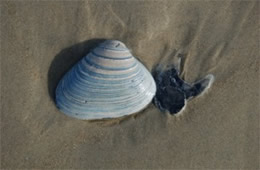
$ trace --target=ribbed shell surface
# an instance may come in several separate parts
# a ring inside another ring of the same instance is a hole
[[[59,83],[56,89],[56,104],[59,109],[67,115],[75,118],[88,120],[93,119],[114,118],[138,112],[150,103],[155,94],[156,86],[153,78],[149,72],[130,52],[122,42],[114,40],[107,40],[94,49],[73,67],[62,79]]]

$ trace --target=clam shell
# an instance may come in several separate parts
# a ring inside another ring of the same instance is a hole
[[[108,118],[114,118],[135,113],[143,109],[150,103],[156,92],[156,86],[153,78],[148,70],[131,54],[129,50],[122,42],[115,40],[107,40],[94,49],[80,61],[68,72],[65,75],[59,83],[56,89],[56,105],[62,112],[69,116],[86,120]]]

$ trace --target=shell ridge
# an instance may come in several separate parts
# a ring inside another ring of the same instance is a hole
[[[115,58],[117,57],[111,57],[98,54],[96,52],[92,51],[91,52],[90,54],[94,55],[94,56],[106,59],[117,60],[122,60],[131,59],[134,57],[132,56],[121,57]]]
[[[83,71],[78,72],[82,77],[83,79],[87,78],[94,79],[102,81],[103,80],[109,81],[110,79],[108,78],[114,78],[114,79],[111,80],[116,81],[120,81],[125,79],[129,78],[128,79],[139,75],[141,71],[141,69],[135,70],[132,72],[126,74],[118,75],[120,74],[113,75],[97,74],[96,74],[93,72],[87,69],[86,70],[82,70],[82,68],[79,64],[79,69]],[[116,78],[115,80],[114,76],[119,77],[117,80]],[[122,79],[122,78],[124,75],[125,77],[126,78]],[[131,74],[133,75],[131,76],[128,75]],[[129,77],[126,77],[126,76],[130,76]],[[103,76],[105,77],[102,77]],[[101,79],[102,78],[104,79]]]
[[[112,68],[99,65],[92,61],[87,57],[85,57],[84,60],[88,65],[93,66],[99,69],[106,70],[118,71],[121,70],[127,70],[135,66],[136,66],[137,63],[136,62],[132,65],[129,67],[124,67],[126,68],[121,67],[120,69],[120,67],[116,68]]]
[[[119,51],[130,51],[126,48],[112,48],[101,46],[97,47],[99,48],[106,49],[106,50]]]
[[[135,72],[140,71],[140,69],[132,71],[134,72],[132,73],[132,72],[125,74],[119,74],[109,75],[105,74],[97,73],[94,72],[89,69],[87,68],[89,67],[84,67],[79,64],[78,66],[79,66],[82,71],[79,73],[83,73],[82,74],[91,76],[101,78],[119,78],[117,77],[121,78],[122,77],[120,76],[125,77],[126,75],[133,74]],[[96,76],[93,76],[94,75]]]

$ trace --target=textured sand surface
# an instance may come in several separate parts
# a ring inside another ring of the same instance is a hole
[[[13,1],[15,2],[1,2],[1,141],[1,168],[90,168],[121,168],[149,168],[187,169],[192,168],[211,169],[259,169],[259,60],[259,2],[255,1],[167,1],[135,2],[118,1],[50,2]],[[178,117],[161,113],[154,105],[150,104],[147,109],[136,115],[123,120],[94,121],[90,122],[77,120],[66,116],[58,111],[53,102],[53,92],[60,78],[69,68],[102,39],[121,39],[145,65],[150,70],[163,59],[171,63],[175,55],[180,54],[184,55],[183,76],[189,83],[202,78],[210,73],[214,74],[216,79],[213,85],[206,94],[189,102],[184,112]]]

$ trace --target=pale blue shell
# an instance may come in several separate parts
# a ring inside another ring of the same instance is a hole
[[[93,119],[114,118],[135,113],[143,109],[150,103],[156,92],[156,86],[153,78],[146,68],[136,59],[132,55],[127,47],[122,42],[114,40],[107,40],[92,51],[74,66],[62,79],[59,83],[56,90],[56,104],[59,109],[67,115],[75,118],[88,120]]]

